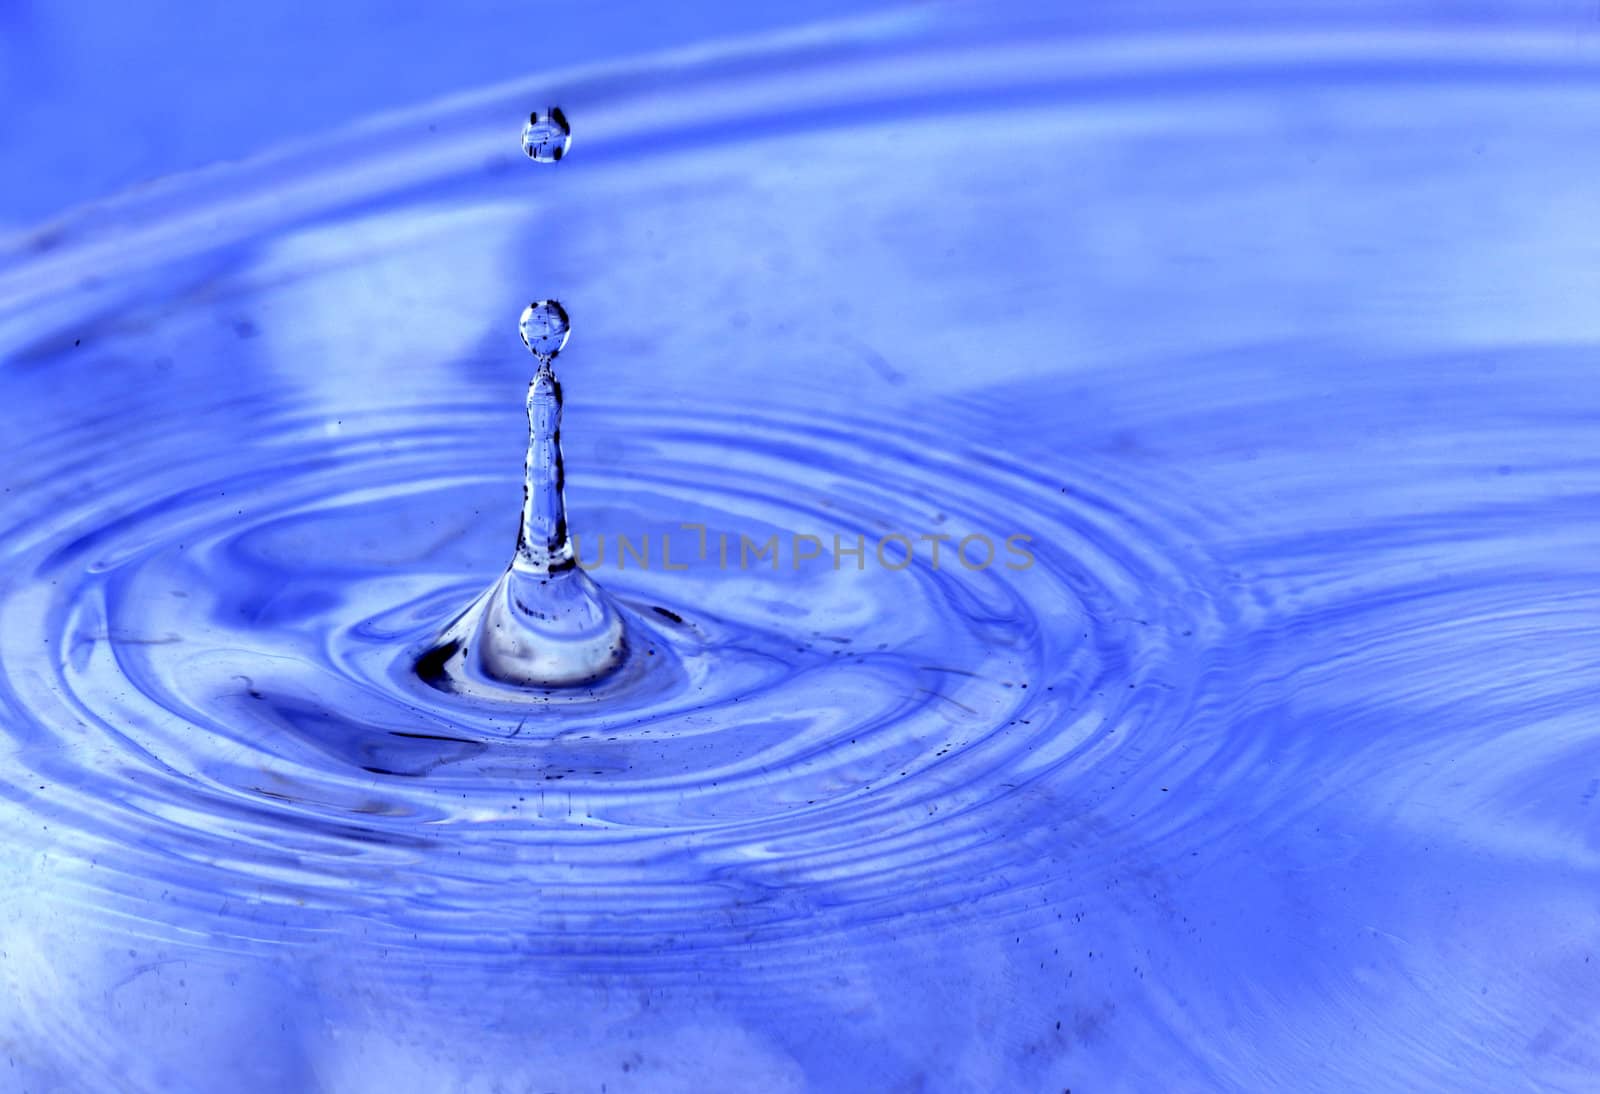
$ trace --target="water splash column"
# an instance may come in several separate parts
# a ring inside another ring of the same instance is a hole
[[[513,699],[519,692],[579,687],[596,683],[620,667],[628,657],[627,625],[617,603],[577,565],[569,533],[564,500],[564,468],[560,435],[562,393],[553,362],[566,343],[570,329],[567,313],[557,301],[548,300],[531,303],[520,318],[522,340],[539,363],[527,395],[529,435],[524,480],[524,500],[516,550],[507,571],[450,624],[415,664],[419,677],[445,692]]]
[[[574,567],[574,552],[568,531],[564,497],[564,467],[560,439],[562,392],[553,367],[554,358],[565,345],[570,328],[566,312],[556,300],[531,303],[520,318],[521,337],[540,364],[527,392],[529,443],[525,465],[524,504],[515,565],[545,577]]]

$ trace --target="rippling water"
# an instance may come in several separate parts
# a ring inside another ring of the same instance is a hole
[[[122,199],[15,240],[0,255],[1,417],[10,457],[0,502],[0,972],[8,1088],[418,1090],[1586,1089],[1600,1068],[1600,740],[1594,667],[1600,523],[1598,252],[1600,56],[1591,22],[1366,20],[1011,26],[945,12],[479,94]],[[614,545],[594,574],[636,620],[633,668],[599,687],[515,702],[445,695],[412,679],[411,660],[503,568],[516,535],[528,364],[513,317],[535,297],[558,294],[574,316],[563,372],[572,527]],[[887,535],[1031,536],[1032,566],[877,565],[870,544]],[[682,525],[734,536],[867,540],[868,562],[724,565]],[[572,118],[573,146],[558,168],[527,165],[515,130],[549,101]],[[654,537],[653,566],[617,566],[615,536]]]

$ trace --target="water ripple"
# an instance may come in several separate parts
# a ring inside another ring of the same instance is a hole
[[[74,1075],[134,1089],[214,1089],[240,1051],[262,1088],[581,1088],[599,1074],[669,1090],[683,1061],[725,1060],[740,1089],[1363,1089],[1584,1088],[1593,1072],[1597,745],[1593,675],[1600,488],[1593,261],[1596,69],[1562,26],[1280,24],[1152,34],[1134,16],[1006,29],[952,14],[829,49],[814,41],[572,78],[564,100],[582,148],[533,182],[492,114],[557,100],[512,88],[415,115],[112,204],[0,255],[0,332],[9,464],[0,505],[0,808],[8,1045],[72,1046]],[[526,359],[504,317],[555,291],[575,317],[563,370],[570,510],[596,577],[627,606],[641,638],[628,669],[596,687],[518,703],[446,696],[412,679],[412,657],[503,567],[516,530]],[[1032,536],[1030,568],[865,564],[723,565],[684,525],[752,537]],[[65,1073],[45,1046],[14,1065],[41,1089]],[[649,536],[653,565],[618,567],[615,536]],[[153,1023],[179,1008],[197,1016],[191,1045]]]

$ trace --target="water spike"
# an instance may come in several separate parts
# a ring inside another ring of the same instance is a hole
[[[606,593],[577,565],[566,518],[560,429],[563,399],[552,361],[565,345],[570,328],[566,311],[556,301],[538,301],[524,311],[520,325],[523,340],[539,363],[527,393],[529,440],[525,465],[524,502],[516,551],[510,566],[496,583],[455,619],[417,663],[418,674],[445,691],[473,693],[486,682],[526,689],[550,689],[591,684],[615,670],[625,658],[627,643],[622,614]]]
[[[544,360],[530,385],[527,396],[529,440],[525,464],[524,503],[517,552],[516,565],[545,576],[569,569],[574,565],[574,553],[568,531],[564,497],[564,469],[560,435],[562,404],[561,388],[549,360]]]

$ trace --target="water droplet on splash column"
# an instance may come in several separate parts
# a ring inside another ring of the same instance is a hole
[[[522,146],[526,155],[535,162],[553,163],[561,160],[570,147],[571,139],[570,125],[559,107],[550,107],[545,112],[533,111],[522,131]]]
[[[449,625],[416,666],[420,676],[445,692],[474,692],[483,682],[527,689],[554,689],[592,684],[614,671],[626,657],[627,637],[622,614],[610,597],[577,564],[567,525],[560,431],[563,397],[552,363],[570,333],[567,314],[557,301],[539,301],[525,309],[520,323],[523,340],[539,363],[527,393],[529,441],[525,466],[524,503],[515,556],[504,575]]]
[[[541,364],[550,363],[565,346],[570,333],[569,317],[559,301],[543,300],[529,304],[520,317],[519,328],[523,343]]]

